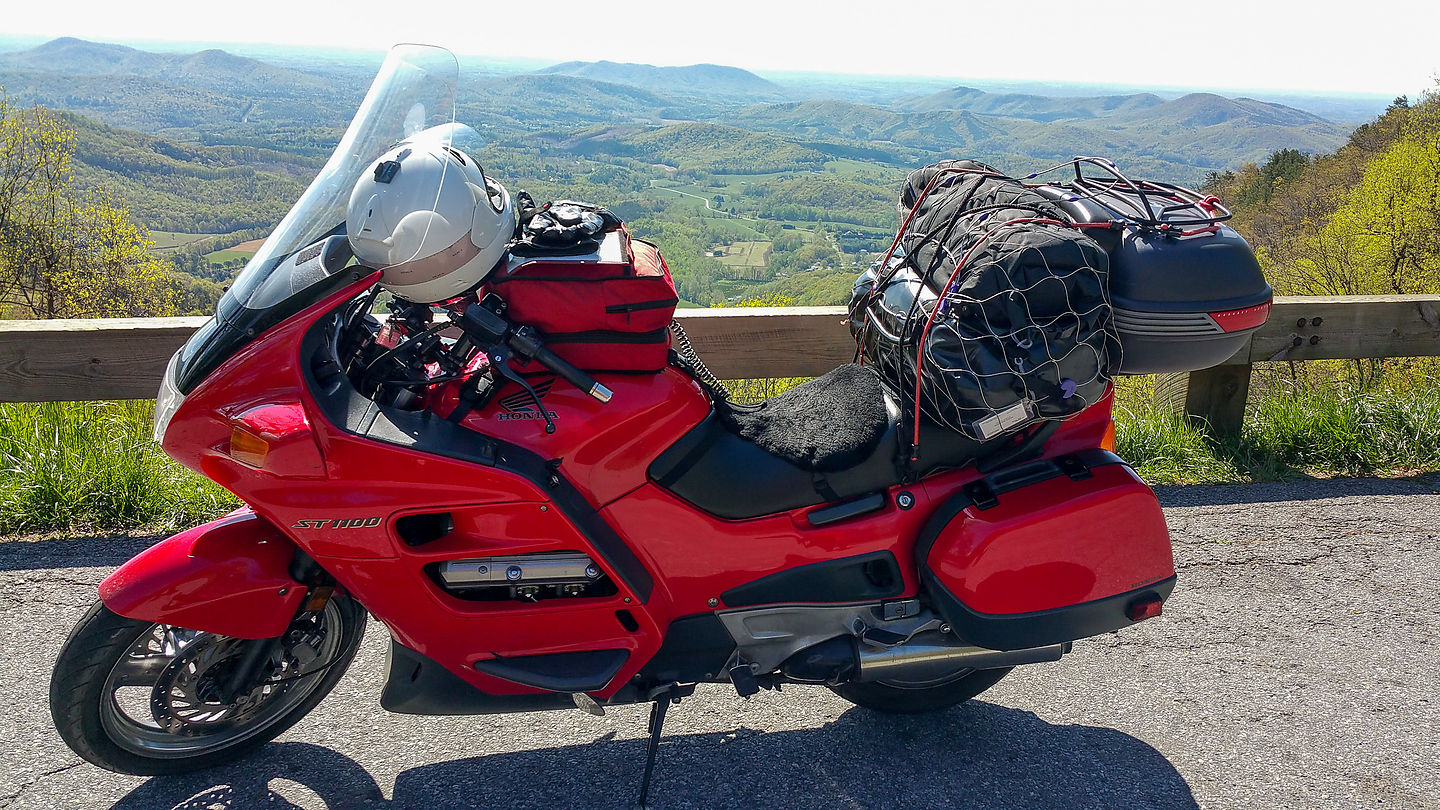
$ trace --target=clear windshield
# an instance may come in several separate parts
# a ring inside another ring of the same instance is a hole
[[[392,49],[336,149],[321,171],[222,297],[215,317],[193,336],[179,352],[175,365],[178,392],[187,393],[221,363],[257,336],[352,279],[339,272],[352,263],[353,254],[346,236],[346,210],[357,181],[391,148],[422,133],[425,140],[473,152],[480,147],[480,137],[470,127],[454,123],[458,65],[454,55],[441,47],[403,44]],[[427,189],[419,188],[413,200],[426,200]],[[429,199],[438,199],[443,173]]]
[[[420,45],[400,45],[392,49],[331,158],[232,284],[220,305],[221,317],[236,317],[236,306],[251,310],[265,310],[337,272],[350,258],[343,240],[347,203],[358,179],[379,157],[401,141],[428,129],[427,137],[467,145],[478,138],[470,128],[454,123],[458,65],[453,53],[443,48]]]

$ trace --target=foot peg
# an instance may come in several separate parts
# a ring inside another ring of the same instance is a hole
[[[728,675],[739,696],[746,698],[758,693],[761,688],[755,676],[748,663],[740,661],[728,670]]]
[[[578,709],[591,715],[599,717],[605,715],[605,709],[589,695],[583,692],[577,692],[571,694],[572,701]]]

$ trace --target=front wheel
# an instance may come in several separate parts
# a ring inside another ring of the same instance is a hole
[[[238,758],[282,733],[309,712],[336,684],[355,655],[364,630],[365,613],[355,601],[336,594],[319,610],[299,614],[277,643],[271,641],[252,678],[239,684],[235,672],[262,641],[247,640],[121,617],[98,601],[71,633],[55,665],[50,686],[51,714],[62,739],[81,757],[107,770],[138,775],[174,774],[210,767]]]
[[[856,705],[876,711],[899,714],[919,714],[945,709],[975,697],[999,682],[1012,668],[975,670],[966,668],[947,677],[912,681],[885,681],[845,683],[830,687],[841,697]]]

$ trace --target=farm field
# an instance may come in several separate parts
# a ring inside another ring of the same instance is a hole
[[[195,234],[152,230],[149,235],[154,244],[154,250],[161,252],[171,251],[217,238],[224,235],[210,234]]]
[[[257,252],[264,242],[264,238],[257,238],[240,243],[229,248],[226,250],[253,254]]]
[[[213,267],[237,260],[247,261],[254,256],[264,242],[264,238],[245,241],[227,248],[206,254],[205,258]]]
[[[243,251],[232,249],[227,249],[206,254],[205,258],[213,266],[223,265],[228,262],[237,261],[247,261],[254,255],[254,251]]]
[[[723,248],[723,255],[717,257],[718,261],[730,267],[763,268],[767,266],[771,244],[769,241],[747,241],[733,243]]]

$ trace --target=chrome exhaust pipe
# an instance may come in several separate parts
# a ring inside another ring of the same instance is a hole
[[[991,669],[1057,661],[1072,648],[1069,642],[1016,650],[1004,651],[966,645],[951,635],[928,632],[917,635],[907,643],[887,648],[875,647],[862,642],[858,645],[857,665],[854,680],[860,682],[893,679],[899,677],[911,677],[924,670],[953,670],[958,668]]]
[[[944,678],[962,669],[997,669],[1035,663],[1058,661],[1073,646],[1067,642],[1032,648],[1004,651],[966,645],[953,635],[930,631],[917,635],[905,643],[890,647],[875,646],[852,636],[836,637],[798,652],[781,664],[780,671],[790,680],[806,683],[824,683],[890,681],[922,681],[932,678]]]

